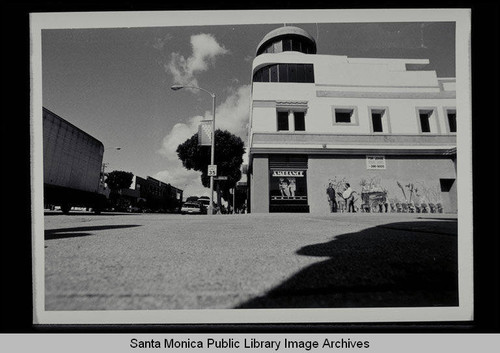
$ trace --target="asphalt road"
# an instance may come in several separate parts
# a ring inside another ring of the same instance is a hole
[[[457,216],[437,214],[329,214],[322,215],[296,214],[189,216],[166,214],[108,214],[96,215],[83,212],[66,215],[55,213],[45,215],[45,310],[120,310],[236,308],[270,308],[448,306],[458,305],[457,272]]]

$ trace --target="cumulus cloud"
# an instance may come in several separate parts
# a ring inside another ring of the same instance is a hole
[[[161,148],[157,151],[167,159],[169,168],[168,170],[158,172],[153,177],[171,184],[184,190],[184,196],[188,196],[193,195],[200,196],[209,194],[209,189],[202,186],[200,178],[200,172],[186,169],[178,158],[176,151],[178,145],[185,141],[198,131],[198,126],[201,120],[212,120],[212,111],[206,111],[203,116],[196,116],[188,118],[185,122],[175,124],[171,131],[164,137]],[[236,88],[230,89],[229,94],[225,100],[216,106],[216,129],[226,130],[240,137],[246,142],[247,136],[247,126],[249,117],[250,97],[250,85],[246,85]]]
[[[174,83],[176,84],[197,86],[198,84],[194,74],[208,70],[209,66],[213,63],[216,57],[222,55],[227,54],[229,51],[219,44],[212,34],[201,34],[193,35],[190,40],[192,49],[192,54],[187,58],[178,53],[172,53],[170,62],[166,66],[166,70],[171,73],[174,79]]]
[[[245,141],[247,133],[247,126],[249,118],[250,99],[251,85],[244,85],[230,91],[230,94],[225,101],[220,104],[216,109],[216,129],[226,130],[240,137]]]

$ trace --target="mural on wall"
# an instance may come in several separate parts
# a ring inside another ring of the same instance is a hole
[[[331,212],[357,212],[359,209],[359,191],[357,191],[345,177],[334,176],[333,179],[329,179],[327,186],[325,186],[326,189],[327,199],[329,202]],[[334,188],[334,192],[330,192],[330,188]]]
[[[386,213],[390,212],[413,213],[442,213],[443,211],[440,188],[438,184],[430,182],[398,179],[386,179],[382,180],[379,176],[365,176],[354,178],[349,178],[345,176],[335,176],[328,180],[327,188],[331,184],[334,189],[336,194],[337,212],[344,212],[351,211],[348,207],[350,202],[343,193],[347,189],[349,183],[354,193],[352,198],[353,206],[352,211],[357,212]]]

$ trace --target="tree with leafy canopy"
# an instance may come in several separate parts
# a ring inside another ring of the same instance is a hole
[[[244,143],[241,138],[233,134],[226,130],[215,130],[215,145],[214,164],[217,165],[217,172],[218,176],[227,176],[227,180],[214,181],[221,192],[217,194],[217,204],[221,205],[221,197],[229,201],[231,200],[230,189],[235,187],[236,183],[241,179],[241,165],[243,162],[243,155],[245,152]],[[210,187],[210,178],[207,174],[211,155],[210,146],[198,146],[198,135],[196,132],[193,136],[178,146],[176,151],[185,168],[195,170],[201,172],[201,181],[203,186]]]
[[[106,179],[106,183],[112,192],[115,192],[123,188],[128,188],[131,186],[133,178],[133,173],[129,172],[121,171],[116,171],[116,170],[109,173],[108,174]]]
[[[129,205],[130,205],[130,201],[125,198],[121,197],[118,193],[120,189],[126,189],[130,187],[132,183],[133,179],[133,173],[129,172],[115,170],[107,174],[106,183],[110,190],[109,200],[114,207],[119,210],[126,210]]]

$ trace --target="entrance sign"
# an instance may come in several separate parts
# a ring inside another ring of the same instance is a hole
[[[217,176],[217,165],[208,165],[208,169],[207,174],[209,176]]]
[[[370,156],[366,155],[366,161],[367,169],[378,169],[383,170],[381,169],[386,169],[385,156]]]
[[[297,171],[290,171],[274,170],[272,176],[275,177],[304,177],[304,172],[303,170]]]

